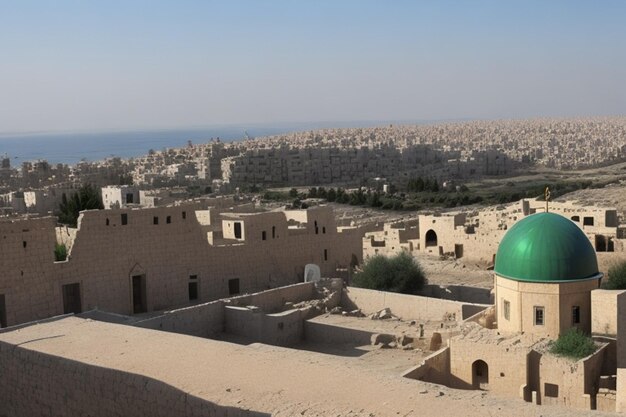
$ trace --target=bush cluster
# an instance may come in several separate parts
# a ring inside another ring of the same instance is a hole
[[[575,359],[580,359],[590,355],[596,351],[597,347],[591,337],[588,336],[578,328],[572,328],[558,338],[550,347],[550,352],[557,355],[569,357]]]
[[[381,255],[377,255],[368,259],[365,263],[361,272],[358,272],[353,279],[352,284],[357,287],[408,294],[417,294],[427,282],[425,275],[421,267],[413,257],[406,252],[402,252],[392,257],[386,257]]]

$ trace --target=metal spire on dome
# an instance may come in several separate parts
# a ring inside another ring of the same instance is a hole
[[[545,212],[548,213],[549,211],[549,207],[548,203],[550,198],[550,192],[549,187],[546,186],[544,194],[546,204],[546,208]]]

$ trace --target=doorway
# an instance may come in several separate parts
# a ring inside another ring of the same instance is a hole
[[[472,385],[474,389],[486,389],[488,385],[489,381],[489,375],[488,366],[486,362],[482,360],[476,360],[472,365]]]
[[[136,275],[132,276],[132,294],[133,310],[133,314],[143,313],[147,312],[146,285],[146,279],[145,275]]]
[[[74,283],[72,284],[67,284],[62,286],[63,308],[63,313],[66,314],[71,314],[69,313],[77,314],[82,312],[81,298],[80,293],[80,283]]]

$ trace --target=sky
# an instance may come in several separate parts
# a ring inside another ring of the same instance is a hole
[[[531,1],[450,1],[286,0],[162,1],[156,0],[58,1],[0,0],[0,132],[71,131],[171,128],[250,123],[271,124],[323,121],[404,121],[626,115],[626,1]]]

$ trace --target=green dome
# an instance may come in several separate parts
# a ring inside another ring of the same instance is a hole
[[[579,227],[565,217],[551,213],[538,213],[529,216],[516,223],[505,235],[498,248],[494,270],[500,276],[519,281],[542,282],[553,282],[579,280],[600,277],[598,270],[596,254],[589,240]]]

